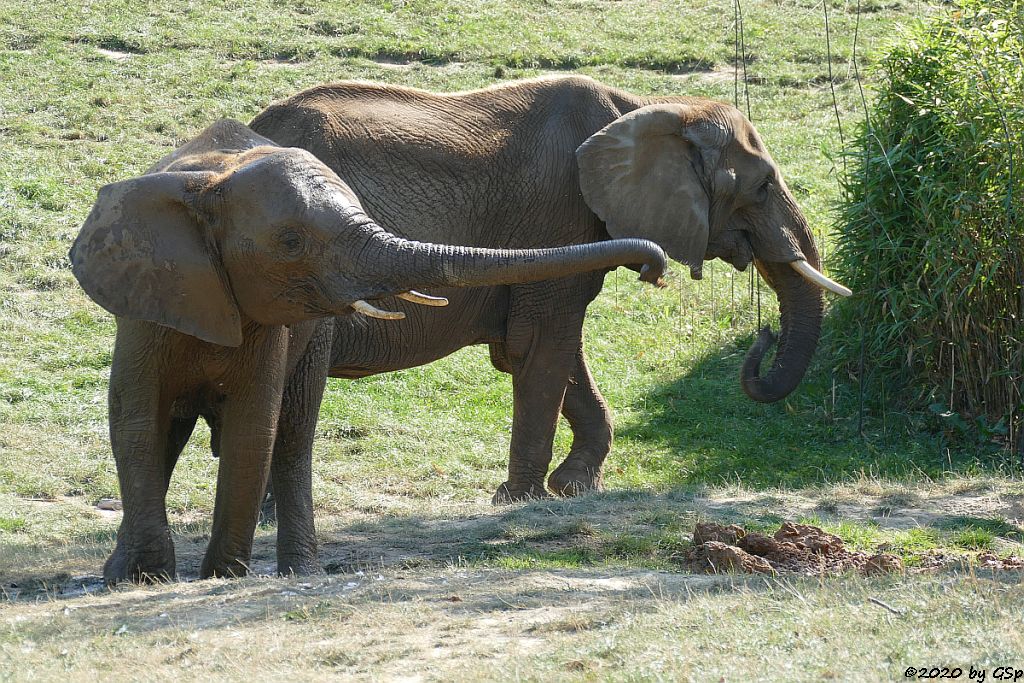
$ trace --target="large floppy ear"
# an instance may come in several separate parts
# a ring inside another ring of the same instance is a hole
[[[239,312],[212,240],[207,237],[205,224],[196,214],[194,203],[198,195],[210,186],[215,174],[207,171],[183,171],[154,173],[103,187],[70,252],[73,273],[87,294],[106,310],[119,317],[151,321],[216,344],[238,347],[242,340]]]
[[[586,140],[577,150],[581,192],[587,204],[605,223],[611,237],[643,237],[656,242],[673,258],[688,265],[694,278],[699,279],[709,236],[710,199],[699,174],[717,155],[717,150],[710,147],[700,125],[693,123],[694,107],[686,104],[658,104],[644,107],[622,116]]]

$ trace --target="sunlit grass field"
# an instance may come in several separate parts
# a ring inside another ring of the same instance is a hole
[[[135,588],[103,596],[96,625],[73,610],[48,623],[60,603],[41,608],[31,603],[66,585],[90,587],[112,545],[119,516],[94,509],[96,501],[120,495],[106,431],[106,394],[114,321],[84,295],[70,273],[66,253],[101,184],[132,177],[220,116],[247,120],[273,101],[315,84],[354,77],[452,92],[547,73],[581,73],[636,93],[704,95],[747,108],[815,229],[827,258],[843,168],[841,145],[863,114],[853,57],[855,31],[861,75],[899,34],[898,25],[937,11],[928,4],[895,0],[857,3],[829,2],[830,42],[822,4],[791,0],[743,2],[745,58],[737,71],[734,3],[576,0],[352,2],[31,2],[0,0],[0,588],[13,602],[0,603],[0,678],[95,673],[100,659],[139,644],[155,647],[154,671],[169,678],[186,661],[227,679],[247,676],[240,642],[219,650],[178,623],[162,631],[155,606],[139,639],[112,636],[142,602],[158,604],[184,588]],[[387,595],[403,576],[426,582],[434,599],[462,590],[439,584],[469,571],[475,590],[564,571],[594,582],[646,572],[672,583],[694,519],[709,518],[766,528],[784,519],[818,522],[858,549],[887,545],[911,566],[922,553],[1016,552],[1024,487],[993,449],[949,443],[927,418],[903,412],[884,394],[860,398],[855,380],[830,371],[828,340],[857,333],[832,327],[802,387],[779,405],[754,405],[739,391],[738,366],[758,324],[778,318],[774,294],[719,262],[694,283],[678,268],[664,291],[640,286],[627,270],[611,274],[587,318],[586,343],[595,375],[616,416],[616,442],[606,472],[607,494],[496,510],[486,504],[505,473],[511,416],[511,381],[490,366],[485,348],[471,348],[426,367],[361,380],[329,382],[316,443],[315,498],[325,564],[340,591],[354,575],[364,606],[352,608],[363,628],[395,619],[375,646],[344,630],[345,595],[325,586],[201,628],[261,635],[267,679],[295,672],[385,677],[428,672],[431,612],[407,595],[390,615]],[[469,642],[461,657],[501,643],[518,668],[487,674],[470,658],[446,657],[455,678],[673,678],[705,679],[685,655],[674,651],[661,670],[620,654],[593,654],[614,623],[635,643],[647,630],[695,628],[681,615],[690,587],[638,597],[626,589],[588,603],[588,592],[547,595],[541,582],[523,608],[556,615],[548,627],[529,620],[493,628],[481,614],[518,608],[476,605],[471,625],[443,604],[445,628]],[[734,621],[727,633],[755,623],[749,647],[787,657],[807,645],[815,656],[778,678],[816,677],[828,670],[814,663],[841,648],[878,648],[874,635],[842,645],[822,639],[781,646],[764,619],[776,599],[795,624],[827,612],[823,635],[863,608],[882,620],[898,617],[862,602],[874,590],[930,605],[929,634],[901,650],[890,636],[877,635],[892,650],[890,663],[878,668],[850,656],[857,677],[900,676],[912,657],[944,654],[938,634],[976,626],[969,616],[943,622],[942,585],[967,605],[995,583],[905,578],[750,588],[745,582],[698,584],[694,608]],[[217,468],[200,427],[177,468],[168,497],[182,576],[194,576],[208,530]],[[252,579],[187,588],[188,596],[231,593],[237,601],[296,589],[286,582]],[[317,625],[330,621],[339,644],[305,662],[272,654],[296,637],[305,653]],[[994,587],[1005,602],[984,617],[998,631],[1024,598],[1013,579]],[[996,650],[973,650],[965,640],[953,658],[1021,653],[1020,638],[1006,632]],[[272,569],[274,528],[259,529],[254,569]],[[563,423],[555,444],[555,462],[567,453],[570,435]],[[668,653],[674,641],[660,638],[644,647]],[[562,656],[578,638],[590,655]],[[745,679],[742,661],[720,672]],[[379,570],[382,584],[365,593]],[[521,592],[500,598],[518,605]]]

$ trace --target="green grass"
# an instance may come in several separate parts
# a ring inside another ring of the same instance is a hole
[[[1005,552],[1021,540],[1014,510],[1024,493],[1014,471],[987,449],[947,440],[931,415],[904,414],[893,406],[869,414],[859,434],[857,387],[821,353],[798,392],[776,406],[753,404],[739,390],[738,369],[760,318],[745,275],[715,263],[698,284],[676,272],[665,291],[639,286],[631,273],[614,272],[587,317],[586,340],[593,371],[617,418],[605,494],[494,510],[485,502],[504,477],[511,420],[511,381],[491,367],[484,348],[468,348],[432,365],[363,380],[329,382],[316,443],[315,500],[324,563],[331,572],[386,572],[379,591],[351,603],[347,574],[307,601],[302,584],[262,580],[119,590],[68,614],[31,605],[31,598],[91,581],[112,546],[119,515],[95,510],[98,499],[120,495],[106,431],[106,393],[114,323],[80,291],[68,268],[66,252],[101,185],[136,174],[221,115],[247,120],[274,100],[327,80],[363,78],[441,90],[473,88],[547,72],[582,73],[638,93],[733,97],[733,4],[722,0],[695,3],[582,0],[369,3],[298,0],[282,3],[0,2],[0,589],[24,591],[10,608],[29,621],[0,628],[0,670],[86,675],[122,651],[152,650],[158,678],[173,678],[186,663],[221,679],[241,677],[233,629],[258,637],[258,661],[277,671],[376,678],[401,674],[436,642],[464,636],[468,643],[450,663],[453,676],[482,677],[473,655],[497,643],[527,643],[536,627],[551,643],[508,664],[526,679],[656,678],[674,670],[698,679],[685,647],[706,647],[721,633],[723,658],[814,656],[795,678],[843,672],[844,661],[873,681],[880,651],[893,677],[952,638],[961,658],[1006,655],[1021,645],[1004,622],[1021,599],[1012,583],[913,579],[787,584],[717,583],[705,593],[644,587],[603,604],[598,587],[566,595],[510,585],[537,577],[547,585],[576,577],[603,587],[639,572],[679,581],[677,559],[697,518],[741,523],[754,530],[774,530],[782,520],[815,521],[858,550],[890,549],[912,565],[933,550],[967,557],[984,548]],[[828,254],[843,161],[830,90],[820,3],[747,1],[744,8],[751,114]],[[176,470],[167,500],[182,573],[195,573],[208,534],[217,464],[209,455],[209,432],[201,425]],[[851,62],[855,4],[831,3],[835,97],[848,137],[860,114]],[[858,49],[862,66],[876,62],[902,23],[933,11],[927,4],[865,1]],[[917,637],[904,622],[888,633],[876,623],[886,612],[864,603],[875,592],[920,607]],[[531,604],[545,615],[508,631],[473,615],[518,614]],[[258,528],[254,569],[272,567],[274,527]],[[991,589],[1003,597],[972,616],[956,607]],[[974,626],[1002,634],[991,648],[961,644]],[[207,599],[232,603],[233,622],[210,617]],[[555,462],[568,452],[570,435],[563,423],[556,437]],[[761,289],[763,320],[776,319],[774,294]],[[781,615],[787,628],[814,636],[799,642],[769,623]],[[221,638],[226,659],[207,655],[209,634]],[[168,609],[173,594],[196,600],[194,607]],[[285,641],[308,659],[274,655]],[[744,678],[740,664],[722,664],[722,676]],[[865,628],[842,647],[850,618]],[[384,622],[395,634],[362,638]],[[489,580],[504,586],[491,598]]]
[[[27,522],[23,519],[12,517],[0,517],[0,531],[10,533],[14,533],[24,531],[27,527]]]

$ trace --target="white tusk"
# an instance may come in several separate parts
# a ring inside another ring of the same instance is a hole
[[[811,283],[845,297],[852,296],[852,291],[846,287],[836,282],[819,272],[803,259],[789,263],[790,266]]]
[[[400,320],[405,318],[404,312],[396,312],[380,310],[363,300],[358,300],[351,304],[351,307],[358,312],[369,317],[388,320]]]
[[[447,298],[427,295],[421,293],[414,290],[411,290],[397,295],[397,298],[405,300],[414,303],[427,306],[447,306],[449,302]]]

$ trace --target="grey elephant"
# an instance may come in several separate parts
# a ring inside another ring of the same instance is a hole
[[[357,310],[395,324],[397,316],[377,309],[370,301],[394,295],[437,311],[446,300],[411,291],[416,287],[466,288],[535,281],[626,264],[641,266],[643,280],[658,281],[666,259],[657,245],[637,239],[574,247],[517,251],[444,246],[405,240],[385,231],[369,217],[347,184],[308,151],[280,147],[237,122],[224,119],[160,161],[143,176],[103,187],[70,252],[74,275],[95,301],[116,316],[117,330],[109,388],[110,435],[125,509],[115,549],[103,568],[106,581],[174,576],[175,556],[165,508],[167,486],[178,456],[201,414],[211,425],[213,451],[220,459],[211,539],[200,570],[203,577],[245,574],[262,495],[271,466],[280,502],[277,555],[279,572],[309,573],[318,569],[313,531],[309,452],[336,335],[334,327]]]
[[[808,225],[753,125],[736,108],[706,99],[640,97],[576,76],[528,80],[470,92],[443,95],[395,86],[344,82],[311,88],[265,109],[250,124],[254,130],[280,143],[307,149],[347,180],[380,224],[407,237],[492,248],[587,243],[621,237],[643,237],[656,241],[699,280],[703,261],[720,257],[742,271],[752,262],[779,298],[781,313],[779,348],[771,368],[762,376],[759,364],[776,339],[765,331],[751,349],[742,368],[742,388],[755,401],[778,401],[798,386],[816,347],[823,311],[822,287],[844,295],[850,292],[821,274],[818,254]],[[561,410],[574,433],[570,454],[546,480],[549,490],[564,496],[602,487],[602,467],[614,435],[609,410],[587,366],[582,343],[582,325],[587,306],[601,290],[604,273],[592,272],[534,284],[446,293],[452,303],[442,314],[414,311],[402,323],[359,326],[343,320],[336,326],[330,373],[333,377],[359,377],[428,363],[469,344],[489,344],[492,363],[513,379],[513,426],[507,479],[494,495],[496,502],[543,496],[558,415]]]

